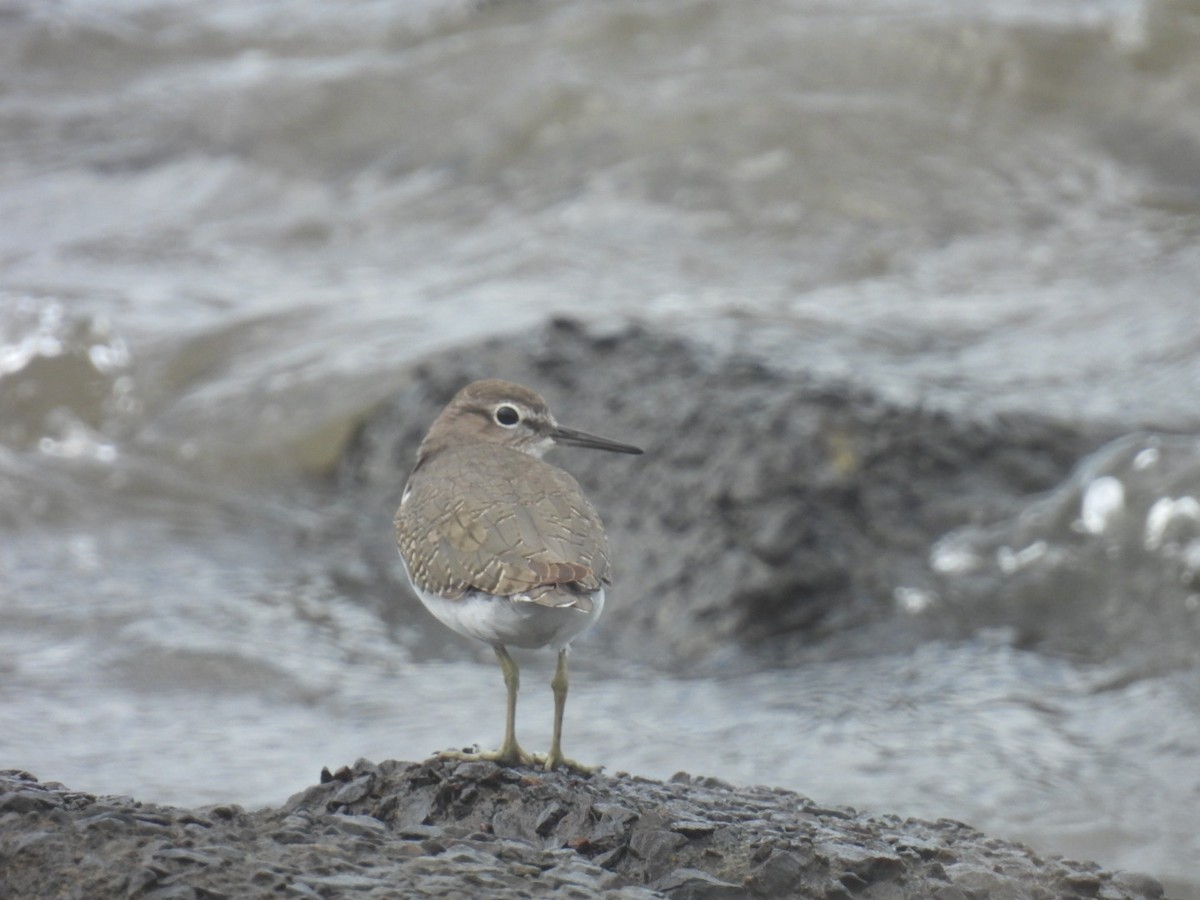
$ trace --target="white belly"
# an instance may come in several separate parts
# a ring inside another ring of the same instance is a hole
[[[422,590],[414,585],[414,589],[427,609],[441,622],[459,634],[491,644],[533,649],[549,646],[557,650],[565,647],[597,621],[604,607],[604,593],[602,589],[590,594],[592,609],[586,613],[572,607],[548,607],[530,601],[498,596],[478,591],[470,591],[460,599],[448,599]]]

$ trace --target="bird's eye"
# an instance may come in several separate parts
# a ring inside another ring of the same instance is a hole
[[[509,405],[501,405],[496,410],[494,416],[497,423],[505,427],[514,427],[520,420],[520,414],[515,408]]]

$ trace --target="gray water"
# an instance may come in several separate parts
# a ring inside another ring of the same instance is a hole
[[[553,313],[656,322],[710,344],[951,410],[1032,411],[1127,430],[1200,431],[1200,5],[1194,2],[860,2],[538,2],[458,3],[166,2],[14,3],[0,5],[0,760],[80,789],[175,803],[274,803],[356,756],[418,758],[449,743],[495,742],[503,694],[493,662],[457,647],[416,660],[397,648],[375,608],[341,589],[332,560],[300,537],[336,500],[322,481],[355,421],[402,383],[407,363],[475,338],[519,332]],[[976,638],[927,644],[910,656],[836,661],[723,679],[684,679],[637,660],[600,660],[580,641],[568,725],[569,753],[648,776],[685,769],[738,783],[765,782],[881,812],[960,818],[996,834],[1164,878],[1179,896],[1200,897],[1200,722],[1192,574],[1200,565],[1189,498],[1200,496],[1200,469],[1184,455],[1162,476],[1103,455],[1043,507],[989,532],[951,535],[930,556],[947,581],[940,597],[897,595],[914,610],[978,617]],[[1075,586],[1063,561],[1112,558],[1114,542],[1137,552],[1133,567],[1112,566],[1102,610],[1068,592],[1065,617],[1043,625],[1047,590]],[[1081,622],[1122,643],[1088,659],[1019,649],[1029,628],[1069,634]],[[548,660],[529,656],[520,727],[530,747],[549,739]],[[1017,572],[1009,595],[976,596],[972,577]],[[1132,485],[1115,502],[1105,475]]]

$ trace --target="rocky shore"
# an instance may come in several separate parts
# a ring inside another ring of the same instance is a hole
[[[536,386],[547,395],[563,423],[637,443],[648,450],[640,464],[614,472],[602,455],[574,454],[564,462],[605,515],[619,569],[609,611],[586,644],[678,672],[796,664],[801,659],[901,651],[939,634],[965,635],[993,623],[987,603],[935,610],[923,617],[901,609],[895,588],[934,598],[946,592],[929,564],[930,547],[953,528],[1007,520],[1066,478],[1075,464],[1115,433],[1106,427],[978,406],[953,412],[894,402],[863,386],[817,378],[729,353],[712,353],[690,340],[634,324],[606,325],[564,319],[431,358],[413,370],[408,385],[366,419],[338,467],[338,493],[350,499],[345,559],[358,561],[334,578],[348,595],[405,598],[387,521],[425,428],[454,392],[476,377],[503,377]],[[666,785],[625,777],[581,780],[514,773],[489,767],[404,766],[357,767],[340,802],[321,787],[291,803],[310,811],[326,804],[412,829],[412,842],[434,826],[439,847],[452,835],[466,865],[488,864],[486,879],[462,895],[523,896],[564,892],[563,872],[584,871],[577,896],[654,894],[676,897],[1105,897],[1162,895],[1150,879],[1102,874],[1094,866],[1042,859],[1026,848],[992,839],[954,822],[903,821],[823,808],[785,791],[743,790],[683,776]],[[496,854],[544,873],[526,884],[496,873]],[[395,623],[412,622],[416,601],[380,611]],[[1056,649],[1060,636],[1049,628],[1030,644]]]
[[[930,547],[952,528],[1003,521],[1028,506],[1029,498],[1060,484],[1080,458],[1111,437],[1107,429],[981,409],[964,417],[887,401],[861,387],[824,382],[731,356],[715,358],[694,344],[632,325],[612,329],[559,320],[538,331],[437,357],[414,371],[408,386],[367,418],[338,466],[335,491],[342,504],[304,538],[344,550],[330,579],[348,597],[404,597],[388,522],[420,435],[448,397],[468,380],[492,374],[528,383],[545,392],[565,423],[646,446],[645,463],[613,475],[604,460],[579,453],[569,466],[607,517],[620,570],[611,610],[588,641],[605,653],[680,670],[898,651],[939,630],[969,634],[997,614],[950,608],[924,618],[900,607],[896,586],[935,597],[941,586],[929,563]],[[232,804],[189,810],[82,792],[17,771],[0,772],[0,898],[225,898],[292,897],[841,898],[966,900],[992,898],[1159,898],[1164,889],[1150,877],[1106,871],[1094,864],[1049,857],[950,820],[925,821],[823,806],[784,789],[738,787],[681,773],[665,783],[620,773],[587,777],[437,760],[362,762],[330,774],[277,808],[248,811]],[[1029,644],[1053,649],[1080,626],[1040,622]],[[401,602],[381,611],[392,623],[412,621],[415,607]],[[401,627],[396,640],[422,644],[425,636]]]
[[[795,793],[763,787],[742,788],[681,773],[664,783],[625,774],[591,776],[504,769],[488,762],[356,762],[295,795],[280,807],[249,812],[233,804],[188,810],[143,803],[129,797],[95,796],[15,771],[0,772],[0,896],[7,898],[138,898],[150,900],[280,897],[584,898],[701,900],[778,897],[967,900],[1041,898],[1160,898],[1163,888],[1150,877],[1104,871],[1095,864],[1041,857],[1025,846],[993,838],[949,819],[930,822],[823,807]]]

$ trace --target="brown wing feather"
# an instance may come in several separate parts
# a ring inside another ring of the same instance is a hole
[[[399,549],[414,580],[423,589],[453,598],[472,588],[503,596],[528,595],[531,600],[549,605],[573,605],[572,597],[593,591],[610,582],[608,550],[600,519],[571,475],[549,464],[501,447],[468,445],[444,450],[426,461],[411,476],[407,496],[396,515],[395,524]]]

